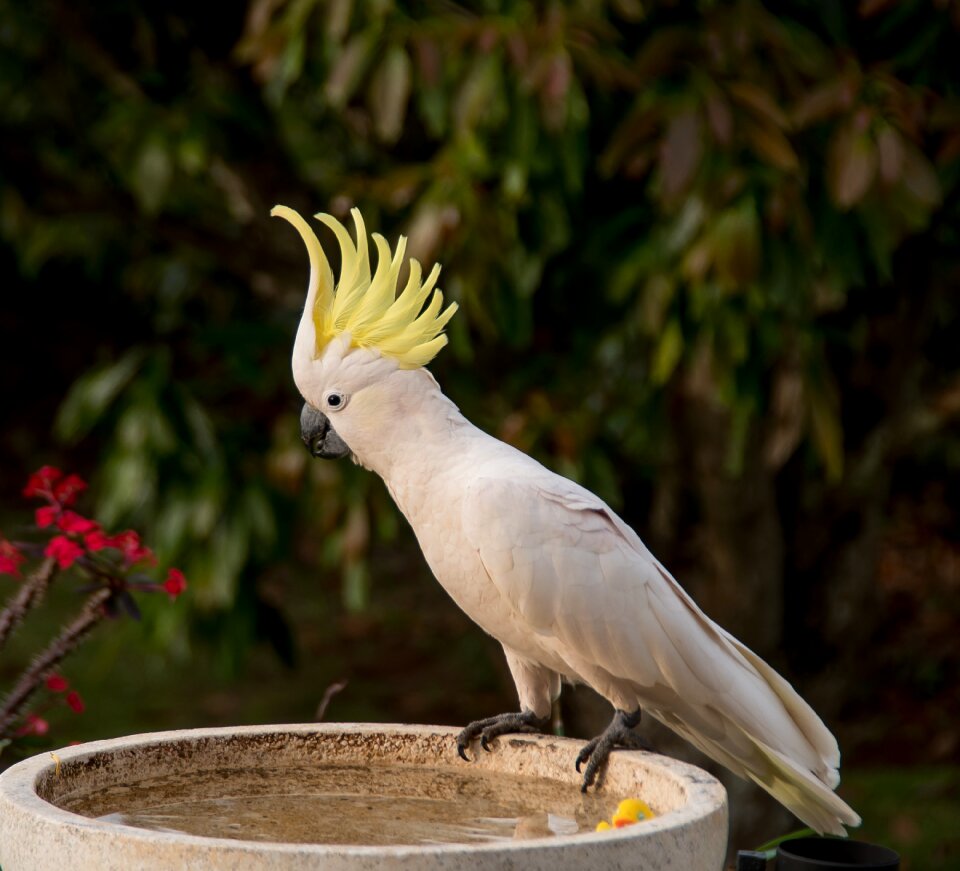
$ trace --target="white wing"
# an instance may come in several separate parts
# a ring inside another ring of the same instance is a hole
[[[538,651],[548,651],[566,663],[565,674],[590,684],[618,707],[630,710],[639,705],[735,772],[756,781],[807,822],[822,831],[843,832],[838,821],[856,826],[858,817],[831,790],[838,782],[839,751],[835,740],[815,713],[775,671],[713,622],[695,604],[637,536],[607,505],[583,488],[540,467],[534,473],[529,466],[515,477],[477,477],[467,488],[463,511],[464,531],[497,588],[529,630],[530,644],[518,652],[536,661]]]

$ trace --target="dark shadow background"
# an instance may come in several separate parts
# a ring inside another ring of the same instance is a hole
[[[191,590],[178,604],[144,603],[144,620],[106,625],[63,669],[88,700],[85,715],[52,714],[49,744],[168,727],[311,720],[327,687],[345,678],[326,719],[462,723],[516,704],[500,650],[460,613],[428,575],[411,534],[376,478],[346,465],[310,461],[298,440],[298,401],[288,361],[307,277],[301,240],[267,213],[277,201],[306,212],[363,209],[369,228],[410,237],[410,254],[444,264],[441,287],[462,305],[432,371],[470,419],[601,494],[636,528],[707,612],[783,671],[837,731],[845,757],[843,794],[865,817],[864,836],[901,848],[909,868],[941,867],[958,856],[960,601],[960,378],[958,341],[960,121],[956,3],[794,2],[431,3],[269,0],[218,7],[178,2],[0,2],[0,365],[3,379],[0,529],[29,517],[18,495],[29,470],[58,463],[92,480],[89,508],[108,528],[140,528],[163,562],[184,567]],[[731,782],[737,848],[786,832],[793,824],[757,791]],[[65,585],[4,651],[0,679],[6,683],[77,602]],[[609,712],[584,689],[564,694],[565,732],[587,737],[605,724]],[[670,735],[654,734],[657,747],[677,753]]]

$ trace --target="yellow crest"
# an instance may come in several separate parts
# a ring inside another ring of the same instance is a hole
[[[311,268],[306,307],[301,324],[301,333],[308,319],[312,322],[315,341],[309,351],[314,360],[334,337],[349,332],[352,345],[376,350],[397,360],[401,368],[412,369],[424,366],[447,344],[447,337],[441,332],[459,306],[452,302],[442,313],[443,294],[434,288],[441,268],[436,264],[425,281],[421,282],[422,268],[416,259],[409,259],[409,277],[403,291],[397,296],[398,279],[406,247],[406,238],[401,235],[394,254],[383,236],[374,232],[371,237],[378,251],[377,269],[372,276],[364,221],[358,209],[351,210],[358,234],[355,245],[344,225],[330,215],[321,213],[314,216],[335,232],[341,251],[341,271],[335,290],[332,271],[317,236],[300,214],[285,206],[277,205],[270,214],[285,219],[297,229],[307,247]],[[429,305],[422,307],[432,292]]]

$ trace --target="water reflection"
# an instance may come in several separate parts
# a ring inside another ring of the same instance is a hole
[[[60,804],[67,810],[116,823],[154,830],[241,840],[347,845],[413,845],[491,842],[572,834],[593,830],[598,820],[609,817],[617,800],[580,793],[577,782],[564,783],[466,768],[459,770],[393,765],[223,770],[173,774],[91,792]]]

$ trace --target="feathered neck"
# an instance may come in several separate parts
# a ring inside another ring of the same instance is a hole
[[[389,484],[391,478],[414,464],[423,468],[432,467],[440,456],[453,449],[453,441],[472,427],[453,402],[444,395],[435,379],[427,370],[422,368],[413,370],[397,370],[384,380],[358,393],[350,402],[364,406],[362,415],[356,415],[356,419],[363,420],[363,429],[348,429],[340,433],[352,450],[358,463],[380,475]]]

